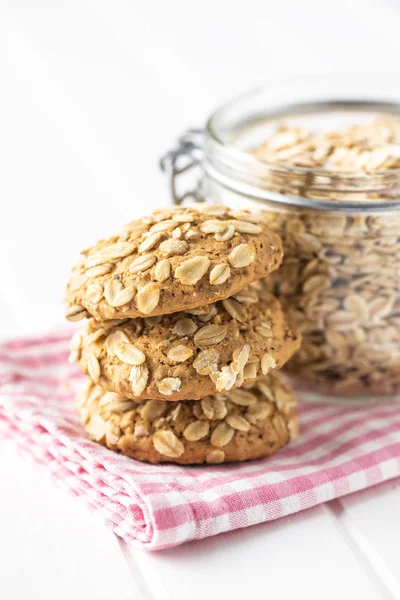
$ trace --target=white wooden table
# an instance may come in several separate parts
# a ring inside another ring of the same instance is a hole
[[[400,5],[394,0],[289,1],[257,0],[236,1],[145,0],[0,0],[0,333],[2,337],[48,330],[62,322],[60,300],[69,267],[82,247],[145,210],[167,202],[166,185],[156,166],[158,158],[186,126],[201,125],[213,106],[232,94],[267,78],[305,72],[379,72],[398,69]],[[96,599],[174,600],[266,598],[349,599],[400,599],[400,484],[397,480],[274,523],[254,527],[160,553],[145,553],[120,542],[78,502],[65,494],[6,444],[0,446],[0,599],[87,600]]]

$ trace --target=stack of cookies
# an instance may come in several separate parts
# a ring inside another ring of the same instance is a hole
[[[71,342],[71,357],[89,378],[80,398],[80,413],[90,438],[126,455],[151,463],[168,462],[190,464],[248,460],[272,454],[296,435],[295,399],[290,391],[272,372],[282,366],[300,346],[300,335],[288,323],[278,301],[266,289],[262,280],[279,267],[283,254],[280,237],[265,226],[260,215],[244,210],[236,211],[223,206],[201,204],[155,211],[152,216],[131,222],[118,234],[103,240],[82,253],[83,257],[73,270],[67,289],[67,320],[87,319],[85,329],[75,333]]]

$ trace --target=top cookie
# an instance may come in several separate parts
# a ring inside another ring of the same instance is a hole
[[[129,223],[121,233],[99,242],[83,252],[83,259],[73,269],[66,296],[67,305],[66,318],[72,322],[91,315],[98,320],[120,319],[155,316],[195,308],[232,296],[248,284],[267,275],[279,267],[283,254],[281,238],[262,223],[260,216],[247,210],[234,210],[224,206],[200,204],[195,206],[170,208],[156,211],[152,215]]]

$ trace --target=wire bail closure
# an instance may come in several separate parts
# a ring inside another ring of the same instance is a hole
[[[199,129],[189,129],[179,138],[177,146],[165,154],[160,160],[159,165],[162,171],[167,174],[169,182],[169,188],[173,204],[180,205],[190,199],[195,202],[204,202],[204,198],[201,194],[200,189],[200,183],[201,175],[200,170],[203,157],[203,130]],[[183,187],[184,180],[186,180],[186,191],[182,192],[178,189]]]

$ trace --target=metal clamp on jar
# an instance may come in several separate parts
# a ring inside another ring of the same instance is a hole
[[[265,219],[283,238],[285,250],[283,266],[268,279],[269,285],[303,335],[303,346],[284,369],[292,384],[309,399],[387,400],[400,398],[400,88],[394,81],[382,80],[371,85],[371,80],[336,79],[319,80],[307,82],[302,81],[262,88],[226,104],[211,115],[203,132],[192,131],[181,138],[179,147],[164,158],[162,164],[170,176],[172,198],[175,203],[190,199],[263,209]],[[178,179],[194,173],[202,171],[184,192],[179,191]],[[371,135],[376,135],[376,148],[371,146]],[[345,139],[346,148],[338,148]]]

